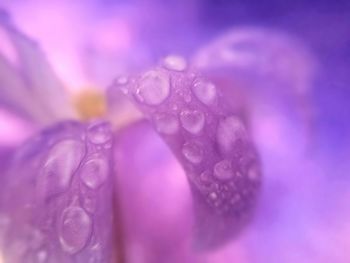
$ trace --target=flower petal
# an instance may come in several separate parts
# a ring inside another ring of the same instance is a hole
[[[6,223],[5,229],[0,238],[2,254],[6,262],[58,262],[104,262],[108,262],[115,256],[113,251],[114,237],[113,180],[111,173],[111,159],[112,137],[108,124],[101,122],[91,124],[87,126],[74,122],[64,122],[45,130],[30,140],[17,150],[10,164],[8,172],[3,179],[4,185],[1,195],[0,212],[0,221]]]
[[[52,123],[55,121],[74,117],[74,113],[68,99],[64,88],[62,84],[54,73],[47,60],[44,54],[37,44],[24,35],[14,26],[9,17],[4,11],[0,11],[0,25],[5,31],[11,43],[15,49],[19,65],[19,71],[5,59],[5,57],[0,56],[1,76],[0,81],[1,85],[2,99],[11,106],[21,109],[35,119],[46,124]]]
[[[157,130],[175,154],[185,170],[192,189],[196,214],[196,224],[195,231],[196,245],[201,248],[211,248],[221,244],[234,236],[248,220],[255,202],[260,184],[260,175],[258,158],[247,131],[239,115],[226,105],[226,100],[214,84],[192,73],[159,67],[151,70],[121,85],[121,89],[149,118]]]

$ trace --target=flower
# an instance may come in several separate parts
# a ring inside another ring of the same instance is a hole
[[[339,233],[348,229],[344,222],[349,214],[341,200],[348,192],[334,193],[341,188],[331,184],[325,175],[327,166],[333,167],[328,157],[305,153],[314,142],[315,128],[312,124],[314,107],[310,100],[318,66],[317,60],[299,41],[282,32],[256,27],[236,28],[201,48],[188,59],[172,54],[146,69],[144,61],[138,69],[124,69],[107,91],[87,90],[75,96],[73,100],[51,68],[39,46],[19,31],[5,13],[1,13],[0,21],[9,45],[5,56],[0,57],[1,102],[18,115],[26,118],[29,136],[25,143],[0,151],[3,190],[0,197],[0,246],[5,262],[164,262],[273,262],[346,261],[348,257],[344,249],[348,240]],[[107,49],[112,40],[101,37],[102,45]],[[322,237],[336,241],[337,246]],[[122,49],[129,45],[123,42]],[[343,218],[334,218],[339,213]]]

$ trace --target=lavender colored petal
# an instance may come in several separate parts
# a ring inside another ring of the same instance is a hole
[[[226,100],[215,85],[205,79],[190,72],[183,72],[184,69],[173,68],[173,70],[160,67],[148,71],[137,77],[129,80],[127,84],[121,85],[122,91],[131,98],[144,114],[148,116],[156,129],[175,154],[185,170],[191,186],[194,200],[196,222],[195,227],[195,233],[196,245],[201,248],[211,248],[219,245],[231,238],[247,223],[256,200],[260,183],[260,170],[258,158],[245,126],[237,112],[233,112],[231,107],[226,105]]]
[[[0,221],[2,225],[1,240],[1,249],[5,262],[96,262],[109,262],[116,256],[113,248],[114,244],[113,179],[111,175],[111,155],[112,141],[111,130],[108,124],[104,122],[98,122],[87,125],[67,121],[56,125],[41,132],[18,149],[11,161],[0,198]]]
[[[0,10],[0,26],[5,32],[16,53],[18,62],[18,69],[4,57],[0,55],[0,83],[1,101],[13,109],[17,109],[23,114],[33,118],[35,120],[45,124],[51,124],[55,121],[74,117],[74,113],[68,99],[63,85],[56,76],[48,62],[45,55],[37,43],[30,39],[18,30],[4,11]]]

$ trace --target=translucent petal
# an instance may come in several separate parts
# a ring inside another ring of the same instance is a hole
[[[13,64],[9,63],[5,57],[0,56],[0,66],[1,100],[6,104],[13,108],[17,109],[33,119],[43,123],[52,123],[56,120],[65,119],[74,117],[74,113],[72,108],[68,101],[67,94],[61,82],[60,82],[50,66],[44,54],[38,45],[23,34],[13,25],[7,14],[2,11],[0,14],[0,25],[5,31],[16,52],[18,63],[18,70]]]
[[[87,134],[92,125],[97,131],[94,135],[101,139],[97,125],[105,127],[105,122],[94,123],[86,126],[75,122],[63,122],[47,129],[28,141],[16,151],[9,165],[8,171],[2,178],[4,183],[0,201],[0,219],[9,221],[4,232],[0,236],[2,253],[6,262],[110,262],[116,254],[113,248],[115,235],[114,227],[113,184],[111,158],[112,137],[110,133],[109,140],[91,140],[95,136]]]
[[[282,80],[290,84],[295,93],[300,94],[304,94],[311,88],[311,84],[316,64],[311,52],[301,43],[296,39],[284,33],[257,27],[238,27],[232,29],[201,48],[195,55],[192,60],[193,66],[210,74],[218,74],[236,78],[243,77],[256,77],[271,80]],[[276,89],[286,89],[277,86]],[[242,76],[236,74],[241,72]],[[259,86],[264,87],[261,82]],[[265,88],[269,88],[267,84]]]

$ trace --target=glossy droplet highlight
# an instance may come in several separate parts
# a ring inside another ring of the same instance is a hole
[[[248,170],[247,174],[249,179],[254,182],[259,181],[260,177],[260,173],[259,169],[257,165],[252,165]]]
[[[108,176],[109,170],[108,163],[106,159],[100,156],[95,156],[95,157],[85,162],[82,167],[80,173],[81,178],[85,185],[89,187],[90,188],[95,189],[102,185],[104,183]]]
[[[229,152],[233,149],[234,145],[238,139],[242,139],[246,138],[246,131],[243,124],[238,118],[234,116],[230,116],[220,121],[220,122],[217,129],[217,140],[221,150],[225,153]]]
[[[165,58],[164,57],[163,63],[164,67],[170,70],[179,71],[184,71],[187,67],[187,63],[184,57],[174,55],[170,55]]]
[[[203,103],[207,105],[213,104],[215,102],[217,95],[217,91],[215,86],[213,83],[205,81],[206,80],[197,80],[194,84],[192,88],[192,90],[197,98]]]
[[[169,96],[170,92],[170,81],[168,76],[164,73],[157,71],[150,71],[145,73],[140,81],[139,87],[136,92],[137,97],[140,102],[143,102],[149,105],[158,105],[162,103]]]
[[[63,212],[59,230],[60,238],[60,242],[63,250],[71,254],[75,254],[85,247],[91,235],[92,229],[92,221],[88,214],[80,207],[69,207]]]
[[[43,168],[42,173],[42,177],[40,178],[38,183],[43,185],[43,190],[47,193],[51,194],[55,194],[66,190],[69,186],[73,174],[77,169],[85,153],[85,146],[82,142],[73,140],[66,140],[59,142],[51,149],[45,162]]]
[[[205,117],[203,113],[197,110],[189,111],[191,110],[186,110],[181,112],[180,117],[181,122],[184,129],[193,134],[197,134],[200,132],[201,132],[204,127],[205,121]]]
[[[123,76],[119,76],[116,80],[116,85],[121,86],[123,86],[127,84],[128,82],[129,81],[127,76],[121,75]]]
[[[201,146],[198,143],[194,142],[188,142],[184,144],[182,149],[182,153],[187,160],[195,164],[197,164],[201,162],[203,158],[203,150]]]
[[[164,134],[174,134],[178,131],[179,127],[178,119],[176,115],[171,114],[167,114],[163,113],[165,114],[158,114],[154,117],[154,121],[157,131]]]
[[[228,180],[232,178],[234,174],[231,163],[229,160],[223,160],[214,165],[214,175],[217,179],[222,180]]]
[[[110,124],[110,123],[102,121],[100,122],[94,123],[89,126],[87,132],[87,136],[90,141],[95,144],[103,144],[111,140],[112,136],[112,128]]]

